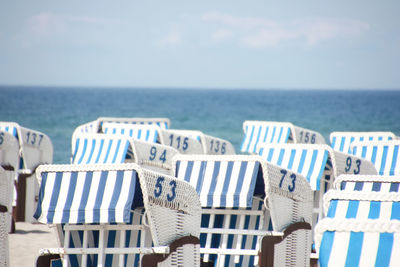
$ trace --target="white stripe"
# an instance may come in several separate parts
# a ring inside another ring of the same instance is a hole
[[[390,191],[391,183],[383,182],[382,181],[381,186],[380,192],[383,192],[388,193]]]
[[[101,163],[106,163],[105,160],[105,159],[107,155],[107,150],[109,145],[112,140],[110,139],[104,139],[103,147],[101,153],[100,151],[100,155],[98,163],[103,164]]]
[[[338,200],[337,203],[336,212],[334,217],[337,218],[346,218],[347,211],[348,209],[349,201],[347,200]]]
[[[321,150],[317,150],[317,156],[315,162],[311,163],[314,164],[314,168],[311,177],[312,177],[310,180],[312,189],[315,190],[317,189],[317,184],[318,176],[320,173],[321,167],[326,167],[324,166],[326,165],[322,166],[322,162],[324,157],[325,151]]]
[[[90,188],[88,199],[85,209],[85,223],[92,223],[93,221],[93,211],[95,204],[97,194],[100,181],[101,173],[100,171],[95,171],[97,172],[93,172],[92,181]]]
[[[292,170],[296,172],[298,172],[302,153],[302,149],[295,149],[295,154],[294,161],[292,166]]]
[[[249,161],[246,168],[245,177],[243,182],[241,191],[239,199],[239,206],[241,207],[245,207],[246,205],[247,195],[249,192],[250,185],[252,181],[252,175],[254,170],[255,162],[253,161]]]
[[[43,223],[47,223],[47,215],[50,205],[50,203],[54,186],[56,173],[47,173],[46,186],[45,184],[44,192],[44,196],[42,202],[42,213],[39,219],[39,221]]]
[[[177,178],[181,180],[184,180],[187,167],[188,163],[187,161],[180,161],[179,169],[178,171]]]
[[[255,125],[254,131],[250,145],[250,148],[249,148],[251,152],[254,152],[257,144],[257,137],[258,135],[261,130],[262,126],[258,125]]]
[[[370,210],[370,206],[371,202],[369,201],[359,201],[359,204],[357,212],[356,218],[361,220],[362,219],[368,219],[369,212]]]
[[[285,168],[288,168],[288,166],[290,158],[291,153],[291,149],[284,149],[284,152],[282,160],[281,166]]]
[[[356,184],[356,182],[346,182],[346,186],[344,191],[354,191],[355,186]]]
[[[75,158],[74,158],[72,163],[77,163],[81,156],[84,151],[83,152],[84,143],[85,139],[83,138],[77,138],[73,145],[75,146],[76,145],[76,141],[79,140],[79,142],[78,147],[74,147],[76,151],[76,154],[74,150],[73,152],[75,154]]]
[[[273,130],[274,127],[271,125],[265,127],[268,127],[268,132],[266,142],[271,143],[273,143],[273,137],[274,139]]]
[[[376,146],[377,150],[375,162],[375,166],[377,167],[377,171],[380,172],[381,168],[381,167],[385,167],[383,166],[382,165],[383,152],[383,147],[381,146]]]
[[[201,164],[203,162],[199,161],[194,161],[191,174],[190,175],[190,184],[196,189],[199,177]]]
[[[114,171],[109,171],[107,177],[107,179],[103,196],[100,213],[100,222],[108,222],[108,208],[110,204],[112,198],[113,190],[115,185],[116,177],[116,172]]]
[[[62,175],[61,183],[58,197],[56,207],[56,211],[53,218],[53,222],[56,223],[61,223],[62,219],[62,212],[65,208],[65,205],[69,189],[70,179],[71,173],[69,172],[64,172]]]
[[[227,171],[228,163],[227,161],[224,161],[220,162],[220,167],[219,174],[217,179],[217,183],[215,189],[213,197],[213,201],[212,206],[215,207],[220,207],[221,205],[220,200],[221,202],[221,197],[220,197],[223,190],[223,187],[225,182],[225,178]],[[227,178],[230,179],[230,177]]]
[[[393,236],[393,245],[392,249],[390,262],[389,266],[391,267],[395,267],[400,266],[400,257],[397,255],[400,255],[400,233],[394,233]]]
[[[367,151],[366,152],[366,156],[365,158],[371,161],[372,161],[372,158],[373,146],[365,146]],[[363,146],[360,146],[360,155],[362,154]]]
[[[395,167],[394,174],[397,175],[395,176],[400,175],[400,148],[399,146],[397,157],[397,161],[395,165]]]
[[[331,253],[329,259],[328,267],[332,267],[345,266],[350,236],[350,232],[335,232],[334,240],[333,241]]]
[[[363,187],[362,191],[367,192],[372,192],[373,184],[372,182],[365,182],[363,183]]]
[[[82,158],[81,164],[86,164],[88,161],[89,156],[91,151],[93,139],[91,139],[87,138],[86,141],[87,139],[87,143],[86,150],[82,152],[84,153],[83,156],[83,160]]]
[[[364,236],[363,240],[362,249],[360,257],[360,262],[359,266],[367,267],[369,266],[374,267],[375,265],[376,258],[379,244],[379,232],[364,232]]]
[[[208,194],[212,180],[212,176],[214,169],[214,161],[208,161],[206,166],[205,175],[202,187],[201,188],[200,200],[203,207],[207,206],[207,200]]]
[[[84,185],[86,178],[86,172],[78,172],[75,191],[74,190],[73,200],[71,204],[69,222],[72,223],[76,223],[78,218],[78,212],[81,201]]]
[[[384,220],[390,220],[392,212],[392,206],[394,202],[381,202],[381,206],[379,219]]]
[[[277,147],[275,147],[273,151],[273,154],[271,159],[271,163],[278,165],[279,156],[281,148]],[[267,152],[267,158],[268,156],[269,152],[268,154]]]
[[[227,196],[231,196],[226,198],[226,206],[229,207],[233,207],[234,201],[234,195],[236,188],[238,184],[238,178],[239,178],[241,163],[243,162],[234,162],[232,169],[231,178],[229,184],[229,186],[227,192]]]
[[[96,143],[95,148],[93,152],[92,158],[91,159],[89,163],[88,161],[88,164],[92,164],[96,163],[96,160],[99,153],[103,152],[104,152],[104,150],[102,151],[100,152],[99,149],[100,151],[101,141],[103,139],[97,138],[96,139]],[[104,149],[104,145],[103,148]]]
[[[393,161],[394,157],[394,146],[388,146],[387,154],[384,169],[384,174],[386,175],[390,175],[390,171]]]
[[[121,189],[115,209],[118,211],[115,215],[115,219],[117,223],[118,222],[123,223],[124,221],[124,208],[126,203],[129,196],[129,189],[133,186],[131,182],[133,178],[132,177],[133,171],[124,171],[123,175],[123,181]],[[135,185],[138,186],[140,185]]]

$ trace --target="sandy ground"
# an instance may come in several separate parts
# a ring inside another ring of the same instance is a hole
[[[55,228],[51,228],[47,225],[36,223],[35,224],[23,222],[16,222],[16,232],[9,235],[9,245],[10,267],[26,267],[36,266],[36,260],[39,254],[38,253],[41,248],[53,248],[57,247],[57,237]]]

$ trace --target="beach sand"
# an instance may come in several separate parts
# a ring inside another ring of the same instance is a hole
[[[16,222],[16,232],[12,234],[9,234],[9,245],[10,267],[26,267],[36,266],[36,260],[39,254],[39,250],[42,248],[54,248],[58,247],[57,242],[58,244],[57,238],[56,229],[52,228],[47,225],[36,223],[35,224],[24,222]]]

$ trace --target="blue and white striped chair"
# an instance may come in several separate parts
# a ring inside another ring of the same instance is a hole
[[[318,222],[315,232],[317,247],[319,250],[319,258],[320,266],[398,266],[400,262],[399,254],[400,250],[400,194],[396,192],[368,191],[366,187],[365,190],[331,190],[324,195],[324,209],[326,214],[325,218]]]
[[[200,197],[202,208],[201,247],[200,251],[204,262],[214,262],[214,266],[232,266],[236,263],[240,266],[255,266],[258,262],[262,266],[308,266],[311,246],[311,232],[304,229],[311,229],[312,193],[309,185],[303,176],[279,167],[265,163],[259,156],[249,156],[183,155],[179,154],[174,157],[175,175],[179,180],[185,180],[195,187]],[[299,230],[292,233],[290,229],[299,224]],[[275,254],[266,255],[268,249],[275,250]],[[273,242],[269,241],[270,237],[277,240]]]
[[[153,143],[157,143],[161,134],[161,128],[156,125],[151,125],[143,124],[145,125],[129,124],[114,123],[104,122],[102,128],[102,133],[107,134],[111,134],[126,135],[136,140]]]
[[[371,162],[351,155],[335,151],[331,147],[327,145],[295,144],[262,144],[258,146],[260,155],[266,161],[301,174],[305,177],[310,184],[311,188],[314,192],[315,209],[313,221],[315,225],[318,219],[323,217],[322,202],[322,196],[328,189],[332,187],[332,183],[339,175],[348,173],[353,174],[377,174],[375,167]]]
[[[5,226],[8,232],[13,232],[12,225],[12,210],[15,205],[16,195],[15,185],[14,181],[16,180],[20,160],[19,155],[19,147],[17,139],[8,132],[0,131],[0,166],[3,171],[4,175],[2,178],[0,189],[0,202],[7,208],[7,212],[3,213],[6,218],[6,224]]]
[[[319,255],[319,266],[323,267],[360,266],[391,267],[400,266],[400,220],[384,221],[373,219],[367,219],[361,222],[356,219],[347,219],[325,218],[318,223],[315,233]]]
[[[330,135],[331,146],[334,150],[346,153],[352,153],[350,147],[351,143],[361,141],[387,141],[391,140],[396,139],[395,133],[389,132],[332,132]]]
[[[324,137],[320,134],[318,132],[296,126],[295,127],[292,123],[286,122],[258,121],[246,121],[243,123],[244,137],[241,146],[241,152],[245,152],[253,154],[258,153],[257,149],[258,143],[270,143],[274,144],[295,143],[324,144],[326,143]]]
[[[170,173],[172,166],[172,157],[179,152],[171,147],[159,144],[139,141],[132,138],[128,135],[108,134],[77,134],[74,136],[73,147],[73,151],[72,164],[109,164],[132,163],[136,163],[142,166],[142,167],[165,173]]]
[[[20,162],[17,171],[18,175],[17,182],[17,205],[16,220],[21,221],[34,222],[33,215],[36,208],[39,189],[39,185],[35,179],[34,172],[36,167],[41,164],[48,164],[52,163],[53,157],[53,147],[50,138],[45,134],[41,132],[23,127],[14,122],[0,122],[0,130],[6,131],[14,136],[18,142],[19,146],[19,154]]]
[[[389,175],[391,176],[396,175],[400,175],[400,140],[385,141],[375,142],[353,142],[351,145],[352,153],[357,156],[368,160],[372,162],[375,166],[377,170],[380,175]]]
[[[334,185],[334,189],[346,191],[352,191],[375,192],[380,192],[384,193],[395,192],[400,192],[399,188],[400,184],[400,176],[391,176],[369,175],[341,175],[335,180]]]
[[[136,164],[113,165],[44,165],[39,167],[37,171],[38,179],[42,179],[38,208],[35,215],[39,222],[57,226],[62,248],[43,249],[41,253],[61,254],[63,266],[158,266],[192,266],[200,266],[199,242],[200,218],[201,209],[199,199],[194,188],[184,181],[180,181],[171,176],[143,169]]]
[[[79,126],[74,130],[73,135],[77,134],[86,133],[99,133],[102,131],[102,127],[104,123],[117,123],[121,124],[144,125],[155,125],[163,129],[168,129],[170,124],[169,118],[123,118],[103,117],[99,117],[98,119],[84,124]]]

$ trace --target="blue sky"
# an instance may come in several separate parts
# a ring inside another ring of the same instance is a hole
[[[272,1],[266,0],[232,1],[179,1],[173,0],[125,1],[46,1],[42,0],[28,1],[13,0],[0,2],[0,84],[19,85],[136,87],[221,88],[353,88],[400,89],[400,1],[345,0],[327,1],[315,0],[293,1]]]

